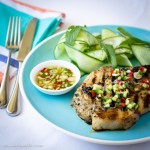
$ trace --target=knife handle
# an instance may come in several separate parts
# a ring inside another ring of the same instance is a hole
[[[6,69],[3,76],[2,83],[0,89],[0,108],[2,108],[6,107],[7,103],[7,84],[8,78],[9,74],[8,76],[9,68],[10,60],[11,56],[11,52],[10,50],[8,56],[7,60]]]
[[[18,99],[19,84],[19,72],[21,65],[19,65],[18,73],[14,88],[13,89],[9,102],[8,101],[7,110],[6,108],[7,113],[11,116],[15,116],[19,115],[20,111],[21,110],[19,105],[20,103]]]

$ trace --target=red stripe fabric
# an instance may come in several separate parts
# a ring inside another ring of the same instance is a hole
[[[12,0],[13,2],[21,5],[35,10],[38,11],[45,13],[46,12],[51,12],[60,13],[63,18],[65,18],[66,14],[65,16],[65,13],[53,10],[49,10],[49,9],[42,8],[28,4],[17,0]]]

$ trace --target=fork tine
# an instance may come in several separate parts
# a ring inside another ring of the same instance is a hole
[[[18,22],[18,45],[20,43],[21,35],[21,17],[19,17]]]
[[[10,44],[11,47],[12,43],[14,35],[14,20],[15,18],[14,17],[12,18],[11,31]]]
[[[5,45],[7,46],[8,44],[10,33],[10,29],[11,27],[10,26],[12,21],[12,17],[10,17],[9,20],[7,32],[6,41]]]
[[[15,24],[14,28],[15,26],[14,39],[14,44],[16,47],[17,34],[18,22],[18,17],[16,17],[15,20]]]
[[[6,47],[9,48],[13,46],[15,48],[17,48],[19,46],[21,39],[21,17],[17,17],[19,16],[15,17],[10,17],[7,31],[6,42]]]

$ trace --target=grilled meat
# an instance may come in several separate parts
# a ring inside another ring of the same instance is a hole
[[[102,130],[106,129],[110,130],[123,129],[127,129],[134,125],[142,114],[144,114],[150,111],[150,66],[148,65],[146,66],[129,68],[115,69],[111,67],[102,67],[95,71],[89,74],[82,84],[77,90],[74,95],[72,102],[72,106],[75,108],[77,113],[79,117],[89,124],[92,124],[92,128],[95,130]]]

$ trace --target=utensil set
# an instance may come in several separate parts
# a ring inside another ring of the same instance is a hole
[[[18,100],[19,78],[19,73],[21,65],[21,64],[32,47],[32,43],[34,38],[34,34],[36,29],[37,19],[33,18],[29,23],[23,34],[22,41],[21,38],[21,17],[17,17],[19,16],[15,17],[10,17],[8,25],[7,33],[6,38],[6,47],[8,50],[8,55],[5,72],[4,73],[2,83],[0,89],[0,108],[4,108],[7,106],[6,110],[9,115],[11,116],[15,116],[19,114],[21,109],[20,109],[19,105]],[[8,81],[9,67],[11,56],[12,53],[17,51],[18,49],[19,51],[17,59],[19,61],[19,65],[18,74],[16,78],[15,84],[11,95],[9,99],[8,96]]]

